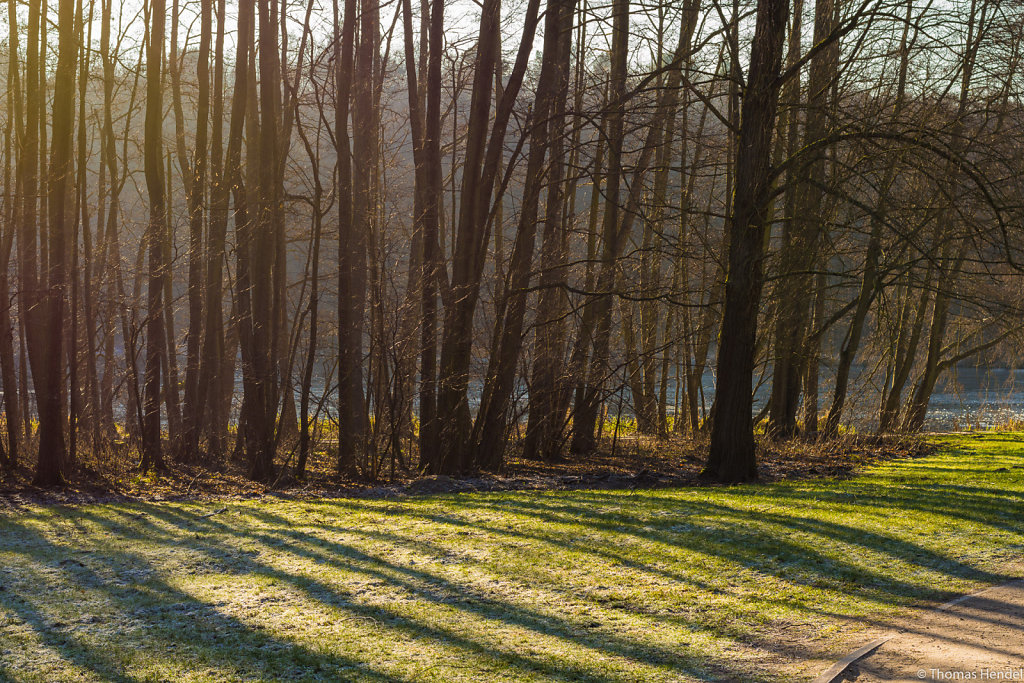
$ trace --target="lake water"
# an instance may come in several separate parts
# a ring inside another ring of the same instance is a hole
[[[948,431],[991,428],[1015,420],[1024,421],[1024,369],[960,367],[946,372],[940,379],[931,397],[924,427],[925,431]],[[877,427],[878,408],[881,400],[880,388],[874,383],[863,378],[852,377],[843,421],[861,430],[872,431]],[[830,377],[826,375],[821,380],[819,415],[825,415],[832,399],[833,384]],[[756,404],[758,409],[767,401],[769,387],[763,387],[757,394]],[[908,386],[903,393],[909,394],[914,387]],[[865,368],[857,368],[861,373]]]
[[[931,399],[924,427],[925,431],[949,431],[990,428],[1013,421],[1024,422],[1024,369],[959,367],[941,377]],[[870,432],[876,428],[880,395],[879,388],[862,377],[852,377],[843,422],[851,425],[859,431]],[[833,387],[827,369],[823,368],[819,414],[824,416],[831,401]],[[705,408],[709,410],[714,394],[714,376],[710,368],[703,377]],[[759,414],[768,399],[771,384],[766,382],[755,391],[754,411]],[[622,394],[622,412],[627,415],[633,414],[628,387]],[[312,401],[313,410],[323,391],[323,384],[314,383]],[[608,410],[613,413],[619,406],[619,397],[616,393],[608,398]],[[236,380],[236,404],[242,394],[242,384],[240,376]],[[521,386],[517,399],[524,403],[527,399],[526,388]],[[116,406],[116,419],[124,419],[124,406]],[[669,383],[668,392],[670,402],[675,393],[674,381]],[[478,405],[473,396],[470,402],[474,410]],[[854,375],[865,372],[862,367],[855,369]]]
[[[1003,424],[1011,420],[1024,421],[1024,370],[1001,368],[959,368],[944,379],[932,397],[926,421],[926,428],[935,431],[974,428],[987,428]]]

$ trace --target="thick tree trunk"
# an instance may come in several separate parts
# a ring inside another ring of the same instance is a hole
[[[736,156],[736,184],[732,215],[728,224],[729,244],[725,305],[717,359],[716,412],[712,429],[709,456],[703,475],[725,483],[756,479],[757,468],[752,419],[752,388],[760,298],[763,284],[763,264],[766,223],[769,207],[771,146],[778,100],[782,47],[788,11],[788,0],[759,0],[747,85],[742,107],[742,123]]]

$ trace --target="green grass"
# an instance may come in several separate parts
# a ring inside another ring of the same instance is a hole
[[[850,624],[896,618],[911,607],[1018,575],[1024,550],[1024,436],[990,434],[943,438],[943,450],[930,458],[879,465],[850,480],[696,489],[455,495],[395,500],[288,500],[27,507],[0,512],[0,680],[218,681],[267,680],[468,681],[588,680],[593,681],[790,680],[813,677],[820,662],[856,635]]]

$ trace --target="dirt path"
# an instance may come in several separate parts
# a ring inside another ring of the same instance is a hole
[[[914,619],[869,654],[850,665],[846,673],[833,680],[869,683],[880,681],[1024,681],[1024,580],[959,599]]]

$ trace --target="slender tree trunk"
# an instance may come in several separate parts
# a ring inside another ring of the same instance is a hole
[[[40,306],[42,318],[41,331],[44,338],[40,368],[33,367],[39,423],[39,453],[35,482],[39,486],[59,485],[63,482],[67,453],[65,444],[67,393],[65,381],[63,352],[65,292],[67,281],[67,248],[71,215],[67,200],[73,185],[72,135],[74,124],[74,84],[78,51],[78,39],[75,34],[75,0],[61,0],[58,7],[58,58],[52,106],[52,140],[47,195],[48,200],[46,244],[45,288]]]
[[[248,450],[249,476],[256,481],[270,481],[274,475],[278,393],[277,370],[277,339],[280,330],[278,316],[279,304],[275,276],[278,271],[276,254],[280,246],[280,233],[283,229],[281,212],[282,194],[278,171],[280,162],[279,155],[281,76],[278,47],[277,0],[257,0],[259,35],[258,53],[260,118],[258,132],[257,213],[252,232],[252,265],[250,306],[253,389],[250,421],[246,428],[251,431],[252,439]]]
[[[931,290],[926,287],[922,289],[913,322],[908,332],[901,318],[900,323],[900,330],[895,346],[892,376],[882,402],[879,420],[879,433],[887,433],[894,427],[898,416],[903,389],[910,375],[919,344],[927,311],[931,300]],[[933,267],[930,261],[924,282],[930,282]],[[908,291],[908,308],[911,293]]]
[[[181,449],[182,420],[181,416],[180,377],[178,362],[178,351],[174,307],[173,274],[171,256],[176,252],[175,241],[176,234],[173,228],[172,203],[167,198],[173,197],[173,169],[171,151],[166,152],[165,175],[165,205],[166,209],[164,243],[162,251],[164,262],[162,269],[164,291],[163,298],[165,352],[161,356],[162,372],[165,379],[161,390],[167,414],[167,434],[172,453],[179,453]]]
[[[947,324],[956,284],[962,270],[966,256],[966,238],[955,234],[942,236],[943,244],[937,267],[936,289],[924,368],[907,407],[902,424],[903,431],[918,432],[923,426],[932,392],[944,366],[941,359]],[[970,98],[970,89],[978,52],[988,30],[987,20],[990,5],[983,2],[979,12],[977,0],[971,1],[964,52],[961,58],[959,103],[951,127],[951,138],[954,150],[954,158],[965,158],[968,153],[968,142],[964,134]],[[958,162],[949,161],[942,179],[950,202],[941,213],[938,223],[946,232],[956,227],[956,198],[964,185],[962,169]]]
[[[825,273],[820,273],[815,277],[814,297],[808,335],[805,344],[805,354],[806,358],[804,383],[805,387],[804,410],[804,433],[811,436],[818,434],[819,374],[820,352],[820,335],[815,333],[817,329],[823,322],[825,315]]]
[[[779,303],[779,320],[770,415],[770,430],[782,437],[796,432],[796,419],[801,391],[801,380],[805,375],[808,361],[806,340],[811,298],[805,293],[813,290],[812,266],[817,260],[818,244],[825,229],[822,208],[826,167],[825,151],[817,145],[828,133],[829,96],[836,73],[838,46],[837,41],[826,49],[819,51],[811,61],[808,85],[807,113],[803,143],[805,148],[815,149],[801,165],[795,181],[796,200],[794,213],[787,217],[793,228],[791,236],[781,254],[782,290],[776,297]],[[832,34],[834,21],[834,0],[816,0],[815,8],[814,44],[820,44]]]
[[[207,462],[213,464],[221,462],[224,454],[224,436],[222,429],[227,419],[223,397],[225,386],[233,388],[234,378],[224,372],[224,351],[223,288],[228,212],[231,188],[238,174],[246,98],[244,69],[236,69],[229,127],[229,146],[226,166],[223,157],[223,116],[224,44],[226,11],[225,0],[218,0],[213,83],[209,227],[207,232],[205,302],[205,318],[200,373],[204,379],[200,388],[204,395],[199,400],[209,411],[208,419],[200,422],[200,436],[205,432],[207,444]],[[248,48],[240,26],[239,33],[239,54],[244,55]]]
[[[825,435],[830,436],[837,434],[846,399],[852,365],[860,344],[871,303],[881,286],[877,280],[884,224],[888,213],[889,199],[888,195],[895,179],[897,164],[892,162],[887,169],[879,189],[877,204],[871,218],[871,227],[865,254],[865,263],[855,310],[839,353],[832,401],[824,428]],[[909,64],[909,38],[913,3],[908,1],[900,48],[900,64],[895,103],[893,109],[893,119],[898,120],[903,109]]]
[[[440,145],[441,125],[441,68],[444,34],[444,0],[431,0],[426,85],[426,104],[423,147],[424,152],[422,241],[423,245],[422,308],[419,411],[420,425],[420,465],[433,473],[441,469],[440,434],[437,411],[437,343],[438,283],[442,275],[442,253],[439,239],[443,182]]]
[[[440,427],[440,471],[447,473],[461,472],[475,466],[470,440],[471,420],[468,399],[469,374],[472,356],[473,318],[477,303],[491,224],[491,213],[494,185],[503,153],[506,130],[526,69],[539,16],[539,0],[529,0],[516,59],[505,88],[491,118],[492,78],[500,45],[499,30],[500,3],[496,0],[486,0],[483,8],[477,49],[458,219],[452,268],[451,305],[446,306],[438,385],[438,414],[446,416]]]
[[[97,313],[96,294],[100,289],[100,278],[96,274],[102,271],[104,263],[104,248],[94,248],[93,229],[90,224],[87,177],[87,133],[86,102],[91,62],[91,51],[86,48],[92,44],[92,29],[95,10],[95,0],[89,0],[88,35],[80,48],[79,98],[78,163],[79,178],[78,197],[84,263],[82,277],[85,285],[82,289],[85,322],[84,329],[86,356],[84,360],[86,400],[83,413],[89,425],[91,451],[97,455],[102,447],[103,434],[100,407],[98,372],[99,352],[97,344]],[[103,228],[101,220],[103,214],[97,213],[97,237]]]
[[[584,291],[588,294],[583,307],[583,312],[579,330],[569,364],[569,375],[575,384],[571,392],[565,391],[573,398],[576,408],[584,405],[588,391],[587,376],[587,368],[593,341],[593,333],[595,314],[595,298],[589,295],[596,289],[596,268],[598,249],[598,227],[600,200],[602,193],[605,170],[604,154],[606,138],[604,120],[597,130],[597,147],[595,151],[591,188],[587,228],[587,254],[584,278]],[[556,412],[561,415],[568,410],[570,396],[560,396],[560,403]],[[577,418],[574,410],[571,434],[570,449],[577,450],[572,444],[576,438],[576,430],[575,425]],[[582,439],[579,443],[579,448],[585,450],[592,444]],[[603,104],[607,113],[608,96],[606,87]],[[582,419],[589,419],[588,415]]]
[[[596,431],[601,387],[607,370],[611,319],[611,292],[616,281],[615,262],[619,253],[619,221],[624,131],[624,119],[627,55],[629,39],[629,0],[614,0],[612,8],[613,23],[612,34],[611,67],[609,79],[608,102],[609,109],[605,129],[607,137],[608,171],[605,176],[605,202],[602,227],[603,243],[600,270],[596,284],[598,293],[593,302],[594,335],[593,350],[586,376],[586,387],[582,395],[578,395],[573,421],[572,451],[577,453],[590,452],[596,447]]]
[[[191,190],[188,194],[189,227],[188,276],[188,299],[189,321],[186,346],[186,365],[183,413],[182,457],[191,461],[198,459],[199,439],[204,429],[205,403],[206,394],[201,390],[200,375],[204,316],[203,285],[203,265],[210,260],[204,257],[203,241],[204,203],[207,180],[207,155],[210,96],[210,78],[209,67],[212,31],[213,0],[200,0],[200,39],[196,72],[198,83],[198,98],[195,123],[195,150],[192,166]],[[220,300],[207,305],[220,307]]]
[[[121,183],[116,154],[116,138],[113,127],[114,56],[111,51],[111,13],[113,0],[101,0],[101,28],[100,51],[103,62],[103,115],[100,136],[100,200],[97,218],[97,229],[102,235],[102,281],[105,298],[102,315],[106,323],[103,329],[103,340],[105,363],[100,393],[102,432],[109,435],[115,433],[114,406],[115,384],[115,321],[122,318],[118,303],[120,295],[117,274],[120,270],[120,246],[117,240],[117,224]],[[132,101],[137,90],[138,73],[133,82]]]
[[[536,96],[523,199],[505,290],[498,307],[495,331],[495,347],[490,357],[479,411],[471,439],[476,451],[474,460],[487,469],[501,469],[508,428],[507,416],[523,339],[523,332],[541,192],[545,184],[545,176],[556,162],[550,158],[545,169],[545,158],[554,138],[563,136],[563,130],[551,126],[551,119],[561,122],[564,117],[555,117],[556,108],[563,112],[568,89],[568,73],[575,0],[551,0],[547,6],[543,58]],[[555,212],[550,218],[561,225],[561,177],[551,177],[546,183],[549,190],[548,201]]]
[[[356,12],[356,0],[345,0],[343,24],[339,14],[338,1],[334,0],[334,27],[336,100],[335,115],[335,139],[337,147],[338,167],[339,250],[338,255],[338,345],[339,387],[338,399],[339,421],[338,470],[342,475],[355,472],[356,448],[351,439],[353,423],[352,393],[355,383],[352,379],[353,365],[361,365],[362,358],[352,359],[351,286],[352,257],[349,253],[354,231],[353,202],[354,198],[349,128],[349,112],[354,66]],[[340,414],[345,411],[345,428],[341,427]],[[361,378],[356,388],[362,396]],[[348,429],[349,433],[342,439],[342,429]]]
[[[367,244],[375,224],[376,204],[372,178],[377,167],[378,139],[377,111],[374,105],[374,82],[379,25],[378,6],[374,0],[361,0],[359,37],[355,55],[353,77],[352,132],[353,136],[352,217],[350,229],[342,235],[339,301],[339,437],[340,460],[352,465],[363,455],[367,444],[363,367],[363,341],[367,286]],[[346,24],[351,20],[346,9]]]
[[[26,442],[32,437],[28,398],[28,365],[32,366],[33,384],[38,390],[41,378],[35,372],[43,363],[40,345],[40,296],[38,207],[39,203],[39,65],[41,0],[30,0],[29,5],[25,74],[25,128],[19,157],[20,211],[18,230],[19,319],[21,323],[21,394],[24,398],[23,412]],[[14,21],[12,31],[18,25]]]
[[[320,245],[322,226],[322,188],[319,176],[319,160],[315,156],[309,143],[304,139],[312,164],[315,185],[312,210],[313,214],[309,279],[310,285],[310,295],[307,313],[309,320],[309,334],[306,355],[300,387],[299,432],[298,454],[295,469],[296,476],[304,476],[310,445],[309,402],[317,349],[317,340],[319,316],[319,273]],[[300,126],[300,136],[304,135]]]
[[[567,180],[564,153],[566,101],[564,96],[556,99],[551,126],[550,165],[547,185],[535,341],[535,359],[530,385],[528,420],[522,455],[528,459],[554,460],[560,456],[566,408],[559,398],[565,393],[567,375],[564,371],[568,303],[567,292],[568,238],[575,209],[576,183],[575,171]],[[574,170],[578,162],[583,90],[582,84],[586,27],[586,4],[585,0],[577,29],[577,65],[574,81],[574,120],[568,167]],[[567,33],[562,36],[563,49],[561,78],[566,80],[564,88],[568,87],[569,51],[571,47],[571,36]]]
[[[581,391],[577,391],[571,448],[576,453],[592,451],[597,446],[596,427],[605,379],[613,374],[609,361],[613,292],[619,277],[619,260],[640,208],[644,179],[652,164],[662,128],[676,114],[682,65],[688,57],[689,47],[696,24],[695,4],[686,4],[684,22],[673,59],[675,67],[669,72],[665,87],[659,95],[655,112],[648,124],[647,134],[629,182],[625,205],[620,207],[620,187],[623,183],[622,172],[626,52],[628,48],[628,2],[624,1],[614,12],[612,63],[608,98],[609,108],[605,129],[608,140],[609,156],[605,190],[605,208],[602,227],[603,241],[595,294],[588,303],[589,310],[584,313],[584,329],[593,339],[593,350]]]
[[[5,455],[7,468],[14,469],[19,461],[22,418],[20,401],[22,393],[15,367],[14,332],[11,316],[12,300],[9,280],[11,254],[16,234],[22,227],[22,204],[23,180],[18,172],[17,179],[12,178],[11,169],[16,164],[15,170],[19,170],[24,154],[23,143],[25,132],[23,94],[21,89],[18,22],[15,0],[8,0],[8,19],[9,29],[8,50],[6,151],[4,176],[5,198],[5,211],[3,231],[0,235],[0,379],[3,387],[6,428],[8,439]]]
[[[149,223],[147,233],[148,250],[148,280],[145,371],[143,408],[142,459],[141,468],[145,471],[163,468],[160,403],[161,375],[161,360],[166,352],[164,308],[164,272],[165,262],[164,247],[167,233],[162,142],[163,109],[162,104],[162,67],[164,43],[165,9],[164,0],[150,0],[148,53],[146,72],[146,107],[144,149],[146,183],[149,199]]]

